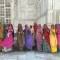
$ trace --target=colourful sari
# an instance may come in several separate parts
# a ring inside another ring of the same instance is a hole
[[[56,53],[57,51],[57,38],[56,34],[55,25],[54,28],[51,28],[50,33],[50,41],[51,51],[52,53]]]
[[[13,32],[14,32],[12,24],[9,24],[8,26],[8,30],[7,35],[3,41],[3,48],[6,49],[6,50],[14,48],[13,47],[13,43],[14,37]]]
[[[18,48],[19,50],[23,50],[24,46],[24,35],[23,31],[22,26],[21,24],[18,24],[18,28],[17,35],[17,40]]]
[[[60,24],[56,24],[55,28],[56,30],[57,39],[58,51],[60,51]]]
[[[30,25],[30,29],[32,36],[32,41],[33,39],[32,43],[33,51],[34,49],[34,44],[35,46],[34,39],[34,30],[32,25]]]
[[[40,24],[39,24],[37,28],[36,37],[37,45],[37,49],[38,51],[42,51],[42,37],[43,39],[42,34],[42,28]]]
[[[4,39],[7,35],[7,28],[8,24],[4,24],[4,35],[3,33]]]
[[[46,24],[44,24],[43,29],[43,38],[44,36],[43,43],[43,52],[50,52],[50,39],[49,34],[50,36],[50,31]]]
[[[3,37],[4,39],[3,32],[4,32],[3,25],[4,24],[0,23],[0,51],[1,51],[3,47],[2,48]]]
[[[3,31],[3,26],[1,22],[0,24],[0,39],[3,39],[3,33],[4,29]]]
[[[36,33],[38,25],[37,27],[37,23],[34,23],[34,27],[33,25],[34,29],[35,34]]]
[[[37,23],[34,23],[34,27],[33,25],[34,31],[34,50],[37,50],[37,44],[36,37],[37,27]]]
[[[25,42],[25,46],[28,50],[32,50],[32,43],[33,39],[32,41],[32,35],[30,30],[28,26],[26,24],[24,32]]]

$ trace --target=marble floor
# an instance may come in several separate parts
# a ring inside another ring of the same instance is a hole
[[[54,54],[47,53],[49,54],[45,53],[44,53],[29,51],[31,52],[16,52],[4,53],[0,53],[0,60],[60,60],[60,53]]]

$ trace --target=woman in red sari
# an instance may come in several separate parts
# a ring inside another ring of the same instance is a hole
[[[47,25],[45,24],[44,23],[43,30],[43,51],[46,52],[50,52],[50,39],[49,34],[50,36],[50,31]]]
[[[35,34],[37,30],[37,25],[38,27],[37,23],[34,23],[34,27],[33,25],[34,29]]]

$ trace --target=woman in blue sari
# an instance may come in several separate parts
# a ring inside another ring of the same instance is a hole
[[[32,35],[30,30],[28,26],[26,24],[25,27],[24,31],[25,43],[25,48],[29,49],[27,50],[32,50]]]

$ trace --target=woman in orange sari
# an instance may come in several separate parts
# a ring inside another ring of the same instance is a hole
[[[3,34],[3,26],[1,22],[0,23],[0,51],[2,51],[2,46]]]

